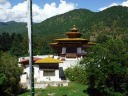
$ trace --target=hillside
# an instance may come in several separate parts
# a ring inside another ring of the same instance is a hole
[[[88,10],[84,9],[76,9],[72,11],[65,13],[64,14],[55,16],[48,19],[40,23],[38,23],[34,24],[34,34],[35,36],[39,36],[44,38],[48,36],[48,37],[52,39],[56,37],[59,37],[64,35],[64,32],[68,31],[73,25],[76,25],[79,29],[84,35],[86,38],[90,36],[91,35],[97,35],[102,32],[103,33],[117,33],[122,34],[127,33],[128,29],[128,18],[127,20],[128,14],[128,9],[127,7],[115,6],[117,7],[112,7],[100,12],[92,12]],[[0,33],[5,32],[14,33],[12,32],[21,33],[27,33],[26,30],[26,24],[24,23],[11,22],[3,23],[1,21],[0,26]]]
[[[12,21],[10,22],[5,22],[7,23],[3,22],[0,22],[0,33],[4,32],[13,33],[21,33],[26,32],[27,29],[26,28],[27,25],[24,23],[20,23]]]

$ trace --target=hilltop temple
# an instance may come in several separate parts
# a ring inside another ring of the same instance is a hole
[[[67,37],[65,38],[63,38],[55,39],[55,43],[50,43],[50,46],[56,51],[57,55],[58,56],[51,55],[47,55],[35,56],[33,57],[34,67],[34,76],[35,88],[45,88],[48,86],[68,86],[68,84],[69,80],[66,77],[64,73],[64,70],[70,67],[72,67],[79,63],[79,62],[82,58],[86,56],[87,53],[86,50],[88,48],[95,44],[94,42],[91,42],[87,39],[85,39],[81,38],[81,34],[82,35],[74,25],[73,28],[70,30],[71,31],[66,33]],[[29,58],[27,57],[20,57],[19,60],[19,65],[24,67],[23,73],[21,76],[21,84],[25,87],[29,88]]]
[[[89,40],[81,38],[81,34],[82,35],[75,26],[74,24],[74,27],[70,30],[71,31],[66,33],[67,37],[68,38],[65,38],[55,39],[56,43],[52,43],[50,44],[56,51],[58,55],[58,56],[62,57],[71,58],[77,58],[86,56],[86,49],[91,45],[96,44],[92,42],[89,42]]]

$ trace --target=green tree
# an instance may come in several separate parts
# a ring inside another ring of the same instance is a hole
[[[128,62],[127,64],[128,56],[128,47],[127,43],[124,42],[120,40],[110,40],[106,43],[101,45],[102,44],[98,44],[93,48],[90,50],[93,51],[89,53],[87,58],[80,62],[85,66],[85,67],[87,75],[88,87],[89,85],[88,91],[90,95],[91,96],[127,96],[128,94],[128,90],[127,92],[128,86],[128,82],[127,84],[128,78]]]
[[[50,47],[49,42],[45,41],[43,41],[42,44],[40,53],[43,54],[52,54],[53,53],[53,49]]]
[[[21,45],[23,38],[20,34],[17,34],[13,33],[11,37],[12,37],[12,45],[9,51],[12,52],[10,53],[16,56],[21,56],[23,54],[22,50],[24,49],[22,47],[24,46]]]
[[[0,50],[4,51],[8,51],[10,49],[12,42],[12,41],[11,37],[9,33],[4,32],[4,34],[3,32],[0,36]]]
[[[20,80],[21,70],[18,66],[17,58],[14,56],[13,56],[9,53],[1,53],[0,56],[0,91],[1,89],[0,94],[2,96],[17,96],[18,93],[20,88],[19,82]]]
[[[65,72],[66,77],[71,81],[74,81],[79,83],[86,84],[87,79],[86,78],[86,74],[85,69],[81,66],[74,66],[76,67],[71,67],[66,69]]]

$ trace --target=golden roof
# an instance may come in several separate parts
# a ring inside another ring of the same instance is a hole
[[[61,39],[56,39],[54,40],[61,41],[73,41],[71,40],[77,41],[81,40],[85,41],[85,40],[89,41],[87,39],[79,38],[59,38]]]
[[[97,43],[93,42],[88,42],[89,45],[95,45]]]
[[[51,45],[55,45],[59,43],[50,43]]]
[[[55,59],[49,56],[47,57],[36,61],[35,63],[49,63],[53,64],[58,63],[62,63],[62,61],[58,59]]]
[[[77,32],[78,30],[76,27],[76,25],[73,25],[73,28],[70,30],[73,32]]]

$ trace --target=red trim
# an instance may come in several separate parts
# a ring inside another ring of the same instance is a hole
[[[18,63],[25,64],[29,64],[29,59],[23,59],[23,60]],[[38,58],[34,57],[33,59],[33,63],[34,62],[38,60],[43,58]]]

